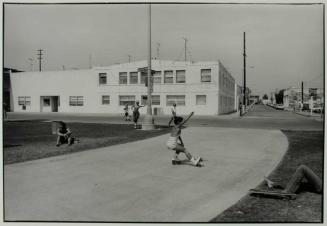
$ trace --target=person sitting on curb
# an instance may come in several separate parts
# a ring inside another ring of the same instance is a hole
[[[71,131],[66,125],[63,121],[59,122],[59,128],[57,130],[57,135],[58,135],[57,139],[57,143],[56,145],[57,147],[61,145],[62,144],[67,143],[68,145],[69,146],[73,144],[72,132]]]
[[[267,184],[268,188],[279,188],[283,189],[281,193],[296,193],[300,186],[303,179],[306,179],[312,188],[312,190],[316,193],[321,194],[322,192],[322,182],[320,178],[308,167],[304,165],[300,165],[292,176],[291,178],[285,187],[277,183],[270,180],[266,177],[264,179]]]

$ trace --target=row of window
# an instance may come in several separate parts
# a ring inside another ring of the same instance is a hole
[[[166,106],[171,106],[175,103],[179,106],[185,106],[185,95],[167,95],[166,98]],[[119,98],[119,105],[121,106],[130,105],[134,105],[136,101],[136,99],[135,95],[120,95]],[[69,106],[83,106],[84,104],[84,97],[82,96],[69,96]],[[31,101],[29,96],[19,96],[18,99],[18,105],[21,105],[26,106],[31,104]],[[196,95],[196,105],[206,105],[206,95]],[[102,105],[109,105],[110,103],[110,96],[108,95],[102,95],[101,97],[101,101]],[[152,105],[160,105],[160,95],[152,95]],[[141,104],[144,105],[147,103],[147,96],[142,94],[141,99]],[[49,101],[48,105],[50,106],[50,98]]]
[[[167,95],[166,98],[166,106],[171,106],[175,103],[179,106],[185,106],[186,104],[185,99],[185,95]],[[119,105],[121,106],[130,105],[134,105],[136,101],[136,99],[135,95],[121,95],[123,96],[119,96]],[[206,105],[206,95],[196,95],[196,105]],[[152,95],[151,97],[152,101],[152,105],[160,105],[160,95]],[[110,104],[110,98],[109,96],[102,96],[102,103],[103,105]],[[147,96],[142,94],[141,99],[141,105],[143,105],[147,104]],[[105,99],[107,100],[108,99],[109,101],[104,101]]]
[[[119,72],[119,85],[135,84],[139,84],[139,76],[138,72]],[[163,83],[166,84],[173,84],[174,82],[174,71],[172,70],[167,70],[163,71]],[[185,78],[186,71],[184,70],[176,70],[175,73],[175,82],[178,83],[185,83],[186,81],[186,76]],[[201,69],[201,82],[211,82],[211,69]],[[155,71],[152,77],[153,84],[154,83],[161,84],[162,82],[162,71]],[[106,85],[107,83],[107,73],[99,73],[99,84],[102,85]],[[140,75],[140,84],[145,84],[146,82],[147,77],[147,73],[141,72]],[[128,81],[128,76],[129,78],[129,84]]]

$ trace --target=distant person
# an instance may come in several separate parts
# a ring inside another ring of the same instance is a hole
[[[3,104],[3,119],[7,119],[7,105],[4,101]]]
[[[140,115],[139,111],[139,107],[140,108],[145,106],[139,105],[139,101],[136,101],[136,103],[133,109],[133,115],[134,127],[135,129],[138,128],[138,120]]]
[[[67,143],[69,146],[73,144],[74,140],[72,137],[72,133],[71,131],[63,121],[59,122],[59,128],[57,130],[57,135],[58,135],[57,139],[57,143],[56,145],[57,147],[61,145],[62,144]]]
[[[172,108],[171,109],[172,116],[168,124],[168,127],[172,126],[171,125],[171,121],[172,123],[177,115],[176,110],[176,103],[174,103]]]
[[[124,108],[125,120],[126,121],[130,121],[129,111],[129,107],[127,103]]]
[[[202,166],[201,161],[202,159],[198,157],[199,158],[194,158],[187,150],[184,146],[184,144],[181,137],[181,131],[182,127],[190,118],[194,113],[195,112],[191,112],[187,118],[184,121],[182,117],[175,117],[174,122],[175,126],[172,129],[169,139],[168,139],[166,144],[168,148],[169,149],[174,151],[172,162],[173,165],[177,164],[181,164],[181,160],[178,157],[179,153],[184,153],[188,159],[195,166]]]
[[[285,187],[277,183],[272,181],[265,177],[265,181],[267,184],[269,188],[283,188],[282,192],[285,193],[296,193],[300,186],[304,178],[305,179],[306,179],[309,184],[314,192],[318,193],[322,193],[322,182],[320,178],[308,167],[304,165],[300,165],[297,169],[295,173],[294,173]]]

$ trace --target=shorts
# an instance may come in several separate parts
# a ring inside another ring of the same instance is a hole
[[[168,148],[169,149],[174,150],[177,146],[177,139],[174,137],[169,137],[169,138],[166,144]]]
[[[128,112],[125,112],[125,117],[129,116],[128,115]]]

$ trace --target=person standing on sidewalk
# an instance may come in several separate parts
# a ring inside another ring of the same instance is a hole
[[[176,103],[174,103],[172,108],[171,109],[172,116],[168,124],[168,127],[170,127],[171,123],[171,121],[172,123],[177,115],[176,110]]]
[[[139,110],[139,108],[144,107],[143,105],[139,105],[139,101],[136,101],[136,103],[133,109],[133,115],[134,127],[135,129],[138,128],[138,124],[137,123],[140,115]]]

